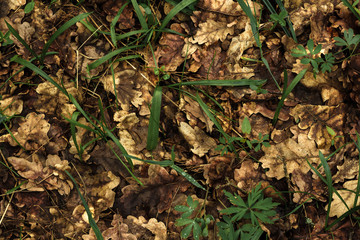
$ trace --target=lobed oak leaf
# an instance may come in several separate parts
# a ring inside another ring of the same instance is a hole
[[[106,91],[110,92],[115,95],[116,90],[116,96],[123,110],[129,111],[131,107],[131,104],[138,108],[145,100],[141,98],[142,92],[137,89],[141,87],[142,82],[142,78],[136,70],[120,68],[121,69],[115,69],[114,80],[111,74],[101,78],[100,80],[103,84]],[[115,82],[115,87],[113,86]]]
[[[155,235],[153,239],[156,240],[166,240],[167,238],[167,230],[165,225],[163,222],[159,222],[154,218],[149,219],[148,221],[142,216],[141,216],[137,218],[131,215],[127,217],[128,222],[129,221],[131,221],[135,224],[144,228],[148,229],[154,235]],[[143,238],[146,236],[140,236]]]
[[[348,181],[343,184],[343,187],[347,190],[336,190],[346,203],[349,208],[350,209],[348,209],[339,197],[334,193],[333,194],[333,201],[331,202],[331,206],[329,214],[330,218],[331,217],[337,216],[338,218],[343,214],[348,211],[352,208],[360,205],[360,198],[358,198],[357,204],[353,204],[355,203],[355,193],[357,188],[358,180],[351,180],[353,181]],[[329,208],[326,204],[325,209]]]
[[[50,128],[50,124],[44,119],[45,115],[43,114],[37,114],[33,112],[27,115],[22,121],[19,125],[19,127],[16,131],[12,131],[13,137],[9,134],[4,135],[0,137],[0,142],[8,142],[12,146],[18,146],[18,142],[27,150],[37,150],[47,144],[49,141],[47,134]],[[17,142],[13,139],[16,138]]]
[[[244,11],[242,9],[238,3],[233,1],[234,0],[201,0],[198,2],[198,6],[207,11],[220,13],[222,14],[234,16],[238,16],[245,15]],[[250,8],[254,11],[256,16],[259,16],[261,8],[261,5],[257,3],[252,1],[248,1],[248,4]]]
[[[10,116],[17,115],[21,113],[23,109],[23,102],[22,100],[17,98],[18,97],[6,97],[4,95],[2,100],[0,100],[0,104],[1,114],[3,115]]]
[[[218,41],[219,40],[223,42],[226,38],[229,33],[230,35],[234,34],[235,27],[233,24],[229,24],[226,22],[217,22],[211,19],[210,19],[205,22],[199,24],[199,28],[195,35],[191,38],[188,40],[192,43],[196,43],[200,45],[201,45],[205,43],[205,46],[208,46]]]
[[[8,160],[14,167],[22,177],[26,178],[30,181],[20,187],[25,188],[31,191],[44,191],[44,187],[48,190],[57,190],[61,195],[68,194],[73,187],[73,185],[71,181],[67,179],[67,175],[63,171],[69,169],[68,162],[67,160],[62,160],[56,155],[48,155],[46,160],[42,158],[37,154],[33,154],[30,161],[30,158],[16,157],[9,157]]]
[[[327,126],[334,130],[337,135],[343,135],[342,131],[345,118],[345,105],[341,104],[337,106],[311,105],[301,105],[299,104],[290,110],[290,115],[293,116],[298,123],[298,127],[301,129],[309,129],[308,135],[309,139],[313,139],[316,143],[320,149],[328,149],[331,145],[332,137],[326,129],[326,125]],[[335,141],[335,146],[339,147],[344,140],[338,137]]]
[[[201,157],[203,156],[209,151],[215,148],[216,146],[216,141],[212,138],[205,134],[200,128],[196,126],[193,128],[188,124],[184,122],[181,122],[179,128],[180,133],[184,136],[185,140],[193,147],[191,150],[193,153]]]

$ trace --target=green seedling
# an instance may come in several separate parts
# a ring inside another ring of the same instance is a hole
[[[246,203],[239,195],[230,193],[224,190],[225,195],[227,196],[230,202],[230,203],[235,206],[226,208],[220,211],[220,213],[231,216],[232,217],[224,217],[225,222],[216,223],[219,228],[219,235],[222,235],[222,239],[259,239],[263,232],[263,231],[260,227],[260,223],[264,223],[273,224],[274,222],[273,218],[276,214],[275,207],[279,205],[279,203],[272,202],[272,198],[264,198],[263,191],[261,188],[261,182],[249,193]],[[246,224],[239,226],[237,230],[235,231],[232,225],[243,220],[250,220],[252,224]],[[240,235],[240,238],[230,238],[238,236]]]
[[[215,218],[211,215],[207,215],[201,218],[196,216],[198,216],[199,215],[201,208],[198,212],[195,217],[190,217],[192,216],[194,211],[198,208],[199,202],[198,200],[194,201],[191,196],[188,196],[187,201],[187,205],[189,206],[179,205],[175,206],[174,210],[181,212],[183,212],[179,219],[176,220],[175,225],[178,226],[185,226],[181,232],[181,238],[188,238],[191,234],[192,232],[193,237],[195,240],[199,240],[201,236],[206,237],[208,237],[208,226],[212,220],[213,222]]]
[[[335,43],[335,45],[339,46],[343,46],[350,50],[351,51],[350,56],[353,55],[353,54],[357,47],[360,41],[360,34],[358,34],[354,35],[354,33],[353,29],[350,28],[350,29],[344,31],[344,39],[339,37],[334,37]]]
[[[283,11],[285,10],[281,11],[278,15],[277,13],[272,13],[270,16],[270,17],[274,23],[273,27],[271,28],[275,28],[278,24],[283,27],[287,26],[286,25],[286,21],[285,21],[288,16],[288,15],[287,11]]]
[[[12,32],[8,31],[4,34],[0,31],[0,46],[5,46],[10,45],[14,43],[10,38],[10,33]]]

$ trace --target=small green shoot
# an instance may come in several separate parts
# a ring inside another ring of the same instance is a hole
[[[221,210],[220,213],[231,216],[232,217],[224,216],[224,222],[216,223],[219,228],[219,235],[224,239],[259,239],[263,232],[263,231],[260,227],[260,223],[264,223],[273,224],[275,220],[271,219],[276,215],[275,207],[279,205],[279,203],[272,202],[272,198],[264,198],[264,196],[261,187],[261,182],[249,193],[246,203],[239,195],[230,193],[224,190],[225,194],[234,206]],[[242,220],[250,220],[252,224],[245,224],[241,226],[235,231],[233,225],[233,224]],[[235,236],[236,238],[231,238]],[[237,237],[240,235],[240,238]]]
[[[188,196],[187,200],[187,204],[188,206],[181,205],[175,206],[174,210],[181,212],[183,212],[180,218],[177,219],[175,223],[176,226],[183,226],[187,225],[183,229],[180,234],[182,239],[187,238],[191,235],[192,232],[194,240],[199,240],[201,236],[206,237],[208,236],[208,225],[209,225],[211,221],[215,221],[212,215],[207,215],[202,218],[196,217],[198,216],[191,218],[191,215],[192,217],[194,211],[198,208],[199,202],[198,200],[194,201],[191,196]],[[199,213],[198,211],[197,216]]]
[[[275,28],[277,24],[278,24],[283,27],[286,26],[286,22],[285,20],[288,16],[288,15],[287,11],[283,11],[285,10],[282,11],[278,14],[274,13],[270,15],[270,17],[274,23],[274,24],[273,28]]]
[[[295,57],[303,57],[300,62],[303,64],[311,64],[313,68],[314,76],[315,77],[317,76],[316,75],[319,71],[319,65],[320,67],[322,72],[325,73],[326,71],[331,72],[332,67],[335,62],[335,60],[334,56],[330,53],[324,55],[324,59],[320,57],[316,56],[316,55],[320,53],[322,46],[321,44],[317,45],[314,49],[314,43],[312,39],[309,39],[307,43],[307,49],[303,46],[302,45],[298,45],[296,49],[292,49],[292,51],[291,55]]]
[[[5,46],[10,45],[14,43],[10,38],[10,33],[12,32],[8,31],[4,34],[0,31],[0,46]]]
[[[335,43],[335,45],[339,46],[343,46],[349,49],[350,50],[355,50],[360,41],[360,34],[358,34],[354,35],[354,33],[353,29],[349,28],[349,29],[344,31],[344,39],[339,37],[334,37]]]

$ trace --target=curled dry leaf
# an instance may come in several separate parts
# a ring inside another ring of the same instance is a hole
[[[129,111],[132,105],[137,108],[142,105],[145,100],[141,98],[142,92],[137,88],[141,88],[142,83],[142,78],[139,73],[135,70],[131,69],[115,69],[114,80],[112,75],[108,75],[102,78],[101,77],[101,81],[104,85],[105,90],[115,95],[121,106],[124,111]],[[115,88],[113,87],[115,82]],[[116,90],[116,95],[115,93]]]
[[[40,83],[36,89],[36,92],[39,94],[38,98],[34,104],[35,109],[39,112],[50,114],[57,114],[60,119],[63,119],[63,117],[70,118],[77,108],[69,101],[67,96],[52,84],[46,80],[46,82]],[[68,82],[66,83],[62,83],[62,85],[68,93],[80,101],[82,100],[81,93],[75,87],[75,82]],[[57,78],[53,78],[53,79],[60,84],[60,80]]]
[[[260,169],[259,167],[259,163],[256,163],[251,160],[244,160],[246,161],[242,162],[241,167],[237,169],[234,170],[234,179],[237,183],[238,188],[246,192],[250,192],[259,182],[263,177],[264,179],[263,174]]]
[[[208,151],[215,148],[217,144],[215,140],[207,135],[206,134],[203,130],[196,126],[193,128],[188,124],[184,122],[181,122],[179,128],[180,133],[184,136],[185,140],[189,143],[189,145],[193,147],[191,150],[193,153],[201,157],[205,155]]]
[[[21,176],[29,180],[29,182],[21,186],[21,188],[25,188],[31,191],[44,191],[44,188],[48,190],[57,190],[61,195],[68,194],[73,187],[72,183],[68,178],[64,171],[70,169],[69,165],[67,160],[62,160],[56,155],[48,155],[46,160],[37,154],[33,154],[30,161],[30,157],[25,158],[21,157],[9,157],[8,160],[14,167]]]
[[[125,222],[131,222],[136,225],[140,226],[143,228],[150,230],[150,231],[154,236],[153,240],[166,240],[167,234],[166,235],[167,231],[165,224],[163,222],[159,222],[154,218],[149,219],[148,221],[142,216],[141,216],[137,218],[131,215],[127,217],[127,221]],[[139,235],[139,237],[144,238],[145,236],[143,235]]]
[[[301,129],[309,129],[308,135],[309,139],[315,140],[316,143],[320,149],[328,149],[331,145],[332,138],[326,129],[326,125],[335,131],[337,135],[343,135],[342,131],[345,118],[345,106],[341,104],[337,106],[310,105],[301,105],[299,104],[290,110],[290,115],[294,117],[296,122],[299,122],[297,126]],[[342,138],[336,138],[335,141],[335,146],[338,147],[342,144],[343,140]]]
[[[358,206],[360,205],[360,198],[358,198],[357,204],[353,204],[355,203],[355,192],[357,188],[358,180],[351,180],[353,181],[348,181],[343,184],[343,187],[347,190],[336,190],[343,199],[349,208],[349,209],[346,206],[338,196],[334,193],[333,194],[333,201],[331,202],[331,206],[329,216],[332,217],[336,216],[339,217],[353,207]],[[329,205],[326,205],[325,209],[327,209]]]
[[[198,102],[186,95],[182,95],[184,96],[180,99],[180,102],[179,109],[185,112],[186,116],[186,117],[189,121],[190,126],[194,126],[198,125],[198,120],[206,124],[206,128],[208,132],[212,132],[213,126],[214,124],[201,108]]]
[[[235,156],[228,154],[230,155],[212,157],[208,160],[208,164],[202,164],[204,171],[203,175],[206,180],[206,185],[207,183],[210,187],[211,186],[217,185],[217,183],[223,183],[222,180],[223,180],[227,177],[231,177],[232,173],[232,170],[230,166],[231,162],[234,158]]]
[[[137,240],[137,237],[133,234],[128,232],[130,231],[129,227],[124,221],[120,214],[115,214],[113,215],[113,219],[111,222],[111,227],[101,232],[104,239],[105,240]],[[97,239],[94,232],[92,228],[90,228],[90,232],[86,235],[82,235],[82,239],[85,240],[97,240]]]
[[[22,100],[17,98],[18,97],[7,97],[7,99],[4,95],[2,100],[0,100],[0,108],[2,112],[1,113],[2,115],[11,116],[17,115],[21,113],[23,109],[23,102]]]
[[[37,114],[33,112],[27,115],[19,125],[19,128],[15,131],[12,130],[13,137],[9,134],[4,135],[0,137],[0,142],[8,142],[12,146],[18,146],[18,142],[22,146],[27,150],[37,150],[47,144],[49,141],[47,134],[50,128],[50,124],[44,119],[45,115],[43,114]]]

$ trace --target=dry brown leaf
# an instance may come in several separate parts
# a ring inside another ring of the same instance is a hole
[[[27,115],[19,125],[19,127],[16,131],[12,131],[13,137],[9,134],[4,135],[0,137],[0,142],[8,142],[12,146],[18,146],[18,142],[27,150],[37,150],[42,147],[46,145],[49,141],[47,134],[50,128],[50,124],[44,119],[45,115],[43,114],[37,114],[33,112]],[[15,142],[14,137],[16,140]]]
[[[73,113],[76,109],[75,105],[71,103],[66,95],[52,84],[48,81],[41,83],[37,86],[36,91],[39,94],[37,100],[33,104],[35,109],[39,112],[49,114],[56,114],[60,119],[67,118],[71,118]],[[80,102],[82,101],[82,95],[80,91],[75,87],[75,83],[67,80],[67,77],[64,76],[64,72],[62,70],[57,72],[57,77],[52,77],[54,81],[65,88],[65,90]]]
[[[215,140],[204,133],[205,132],[196,126],[193,128],[188,124],[184,122],[181,122],[179,128],[180,133],[184,136],[185,140],[193,147],[191,150],[193,153],[201,157],[205,155],[208,151],[215,148],[217,144]]]
[[[126,186],[121,189],[123,196],[120,198],[121,208],[125,214],[136,213],[140,215],[144,214],[144,211],[150,211],[149,215],[156,215],[165,211],[171,206],[172,200],[178,191],[181,192],[185,192],[190,187],[190,183],[180,176],[175,172],[168,173],[166,169],[158,165],[147,165],[147,177],[140,178],[141,182],[146,186],[144,187],[140,186],[136,183],[131,184]]]
[[[246,160],[242,163],[240,168],[234,170],[234,179],[237,183],[237,187],[242,190],[246,192],[250,192],[264,177],[259,167],[259,163],[256,163],[251,160]]]
[[[148,63],[149,67],[154,68],[156,67],[154,60],[155,55],[156,62],[158,67],[165,66],[165,71],[175,71],[182,64],[185,59],[182,55],[182,52],[185,44],[184,37],[178,34],[164,33],[159,41],[159,45],[156,49],[153,56],[152,52],[147,47],[145,50],[145,56]],[[180,24],[175,23],[170,26],[170,29],[180,33],[185,34],[183,29]]]
[[[198,120],[199,120],[206,124],[206,128],[208,132],[212,132],[213,126],[214,124],[210,119],[203,111],[200,106],[198,102],[186,95],[182,95],[184,96],[180,99],[179,109],[185,112],[186,116],[186,117],[189,121],[190,126],[194,126],[198,125]]]
[[[360,205],[360,198],[357,199],[357,203],[355,205],[355,193],[358,184],[358,180],[351,180],[353,181],[348,181],[344,183],[343,187],[348,190],[336,190],[343,199],[349,208],[349,209],[346,206],[338,196],[334,193],[333,194],[333,201],[331,202],[331,206],[329,214],[330,218],[335,216],[339,217],[353,207],[358,206]],[[327,209],[329,205],[326,205],[325,209]]]
[[[222,22],[217,22],[213,20],[210,19],[207,21],[199,24],[199,28],[197,32],[193,37],[189,39],[190,42],[194,44],[196,43],[200,45],[201,45],[205,43],[205,46],[208,46],[220,40],[221,41],[223,42],[226,38],[229,33],[230,35],[234,34],[235,26],[236,22],[232,23]]]
[[[4,95],[2,100],[0,100],[0,105],[1,113],[4,115],[8,116],[12,116],[17,115],[21,113],[23,109],[23,101],[20,99],[16,97],[6,97]]]
[[[104,85],[104,89],[109,92],[115,95],[116,90],[116,95],[119,102],[123,110],[129,111],[131,107],[131,104],[137,108],[143,104],[144,100],[142,97],[142,92],[137,89],[142,87],[141,84],[143,84],[143,80],[139,73],[136,70],[128,68],[129,69],[120,68],[122,69],[115,69],[115,81],[111,74],[101,78],[101,81]],[[115,83],[115,89],[114,86],[114,81]]]
[[[301,129],[309,129],[308,135],[309,139],[314,139],[319,148],[323,149],[327,149],[331,146],[331,142],[332,138],[326,129],[326,125],[327,126],[333,129],[339,136],[344,135],[342,131],[345,118],[345,106],[341,104],[337,106],[311,105],[301,105],[299,104],[290,110],[290,115],[294,117],[296,122],[299,122],[297,126]],[[339,147],[343,140],[342,138],[336,138],[335,141],[335,146]]]
[[[271,178],[275,177],[275,178],[279,180],[285,177],[289,174],[298,169],[305,174],[311,170],[306,161],[306,157],[311,163],[319,163],[320,161],[318,156],[318,152],[314,141],[307,138],[307,136],[301,136],[297,142],[290,138],[282,142],[275,145],[271,145],[270,147],[263,147],[262,150],[264,151],[265,155],[258,160],[263,163],[263,168],[269,168],[269,171],[266,172],[266,175]]]
[[[245,31],[235,37],[233,37],[231,43],[227,52],[227,54],[231,60],[232,63],[235,64],[239,62],[245,50],[255,45],[257,43],[256,42],[251,29],[250,21],[247,21],[245,27]]]
[[[127,220],[129,220],[133,222],[135,224],[142,227],[147,229],[151,231],[151,233],[156,236],[154,236],[154,240],[166,240],[167,234],[167,230],[165,225],[163,222],[159,222],[154,218],[149,219],[148,221],[142,216],[141,216],[137,218],[131,215],[127,217]],[[145,236],[138,236],[142,238]]]
[[[134,234],[130,233],[129,234],[129,229],[128,225],[123,222],[123,218],[118,214],[114,214],[111,224],[113,226],[103,231],[102,234],[104,240],[137,240],[137,238]],[[82,239],[85,240],[97,240],[96,236],[92,228],[90,228],[90,232],[86,235],[82,235]]]
[[[9,157],[8,160],[14,167],[22,177],[26,178],[30,181],[20,187],[25,188],[31,191],[44,191],[44,187],[48,190],[57,190],[61,195],[68,194],[73,187],[72,183],[68,178],[64,171],[70,169],[69,165],[67,160],[62,160],[56,155],[48,155],[46,160],[42,158],[37,154],[33,154],[30,161],[30,157],[26,158],[18,157]]]

